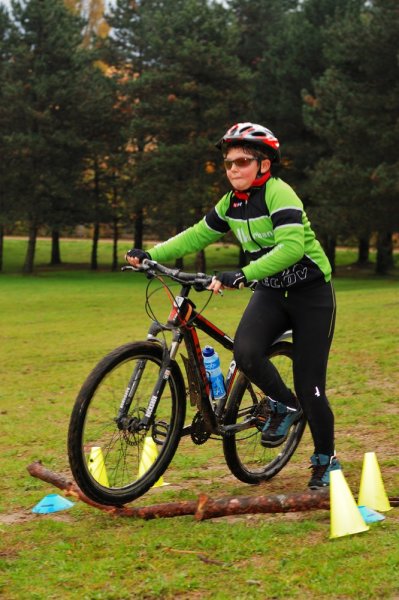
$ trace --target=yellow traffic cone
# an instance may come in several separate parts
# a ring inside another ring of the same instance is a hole
[[[364,454],[363,466],[362,471],[359,492],[358,504],[382,512],[391,510],[391,508],[387,494],[386,494],[379,466],[375,452],[369,452]]]
[[[156,444],[151,436],[147,436],[144,441],[142,453],[140,461],[138,475],[138,479],[142,477],[151,467],[158,455]],[[163,481],[162,475],[157,482],[152,487],[159,487],[168,484]]]
[[[88,469],[94,479],[99,483],[105,487],[110,487],[106,470],[105,466],[104,459],[101,447],[96,446],[91,448],[88,460]]]
[[[369,528],[364,521],[359,511],[353,496],[341,469],[330,472],[330,538],[335,538],[367,531]]]

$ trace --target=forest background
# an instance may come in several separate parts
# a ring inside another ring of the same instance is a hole
[[[92,237],[91,269],[98,269],[98,243],[101,236],[113,238],[112,269],[118,268],[118,239],[128,238],[135,247],[142,247],[147,240],[163,239],[186,228],[201,217],[227,189],[221,161],[214,144],[233,122],[249,120],[267,125],[282,141],[282,177],[296,189],[334,266],[336,244],[356,246],[358,265],[368,264],[371,246],[377,248],[376,273],[389,274],[399,228],[399,155],[398,150],[399,116],[399,10],[396,0],[230,0],[222,3],[209,0],[117,0],[105,9],[103,0],[11,0],[10,7],[0,5],[0,271],[3,265],[4,239],[6,235],[24,235],[28,240],[23,272],[34,272],[36,241],[39,235],[51,236],[51,265],[62,264],[61,240],[65,236]],[[206,271],[205,254],[198,255],[197,268]]]

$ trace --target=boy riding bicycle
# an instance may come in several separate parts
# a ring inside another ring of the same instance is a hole
[[[270,415],[263,428],[261,444],[267,447],[278,446],[284,442],[292,425],[300,419],[303,410],[309,424],[314,443],[314,452],[311,458],[312,474],[308,485],[312,490],[328,486],[330,471],[341,468],[334,451],[334,417],[326,395],[326,377],[328,357],[335,325],[335,296],[331,281],[331,266],[311,227],[302,203],[292,188],[274,174],[274,168],[280,161],[279,141],[270,130],[260,125],[251,123],[238,123],[229,129],[217,144],[223,155],[227,177],[233,189],[222,197],[200,222],[146,252],[140,249],[132,249],[126,255],[126,260],[136,268],[146,257],[163,263],[200,250],[219,239],[230,230],[235,234],[247,256],[249,264],[235,271],[222,271],[215,275],[209,288],[216,294],[222,289],[239,289],[251,281],[257,281],[256,287],[240,321],[234,340],[234,355],[239,369],[268,396]],[[293,330],[293,368],[295,392],[287,388],[273,365],[265,356],[274,338],[287,329]]]

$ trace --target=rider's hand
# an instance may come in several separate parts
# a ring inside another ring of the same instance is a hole
[[[238,289],[243,286],[247,283],[247,279],[241,269],[237,271],[232,271],[220,272],[214,276],[210,285],[208,289],[212,290],[215,294],[219,292],[220,289],[229,288]]]
[[[144,251],[145,250],[139,249],[134,248],[130,250],[125,254],[125,260],[131,265],[136,268],[138,268],[141,263],[142,263],[144,259],[151,259],[151,257],[149,253]]]

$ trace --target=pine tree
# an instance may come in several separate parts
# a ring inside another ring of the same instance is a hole
[[[156,223],[162,238],[194,222],[215,200],[221,176],[214,144],[233,121],[242,116],[242,107],[247,105],[249,75],[236,58],[236,25],[229,12],[222,6],[201,0],[147,0],[134,3],[134,10],[130,2],[119,0],[115,15],[120,19],[118,28],[115,19],[110,21],[120,54],[129,75],[123,90],[131,102],[131,141],[136,154],[133,158],[135,179],[134,194],[135,212],[144,213]]]
[[[119,199],[123,183],[122,172],[122,165],[125,159],[124,145],[126,143],[122,136],[123,115],[117,108],[117,99],[115,82],[109,74],[89,64],[80,73],[76,90],[76,122],[83,140],[84,156],[79,188],[85,199],[86,210],[85,221],[93,223],[93,243],[91,257],[91,269],[97,269],[97,249],[101,223],[112,223],[114,229],[123,207]],[[116,265],[114,260],[113,266],[115,270]],[[117,238],[113,243],[117,245]]]
[[[3,260],[3,241],[7,225],[11,223],[16,216],[18,207],[13,198],[12,190],[15,184],[13,180],[13,172],[10,168],[10,160],[8,138],[12,130],[12,125],[10,117],[10,106],[7,100],[5,89],[8,84],[7,79],[7,72],[12,56],[12,51],[15,40],[15,32],[7,11],[0,5],[0,154],[3,158],[0,162],[0,271],[2,270]]]
[[[333,158],[320,163],[315,174],[316,182],[325,179],[327,172],[331,173],[329,195],[334,195],[341,208],[330,223],[338,231],[342,222],[342,214],[346,214],[347,231],[363,239],[374,231],[378,232],[378,246],[377,273],[385,274],[392,263],[390,247],[391,233],[399,228],[398,189],[398,165],[399,155],[396,142],[399,114],[397,100],[399,89],[399,70],[397,60],[399,32],[399,15],[396,4],[391,0],[378,0],[372,3],[366,3],[357,14],[353,14],[338,26],[333,22],[328,32],[325,54],[330,66],[316,84],[316,96],[308,102],[306,114],[308,122],[320,137],[326,140],[333,153]],[[336,186],[337,177],[342,183]]]
[[[11,60],[6,65],[2,104],[8,107],[8,130],[5,163],[9,171],[17,175],[13,180],[12,195],[17,198],[20,214],[29,226],[29,244],[24,266],[25,273],[33,271],[36,238],[39,227],[49,227],[53,237],[52,263],[59,263],[61,259],[59,251],[59,234],[62,227],[91,219],[95,213],[96,200],[91,196],[82,196],[88,189],[82,185],[82,171],[87,174],[88,162],[94,159],[101,168],[102,184],[105,180],[103,157],[109,155],[117,142],[118,131],[114,117],[115,98],[111,79],[100,69],[95,48],[85,48],[83,42],[84,21],[66,8],[62,0],[30,0],[14,2],[12,17],[15,24],[15,37]],[[101,189],[103,207],[109,205],[105,185]]]
[[[12,157],[12,168],[19,178],[13,191],[17,198],[29,227],[29,242],[24,267],[25,272],[32,272],[33,268],[37,232],[41,225],[61,223],[71,219],[71,213],[74,209],[74,188],[81,157],[81,141],[73,124],[75,106],[72,101],[71,82],[79,71],[78,50],[81,43],[82,22],[68,11],[60,0],[31,0],[27,2],[14,2],[12,16],[19,37],[13,51],[13,59],[8,65],[6,77],[5,101],[9,103],[12,131],[8,137],[9,157]]]

